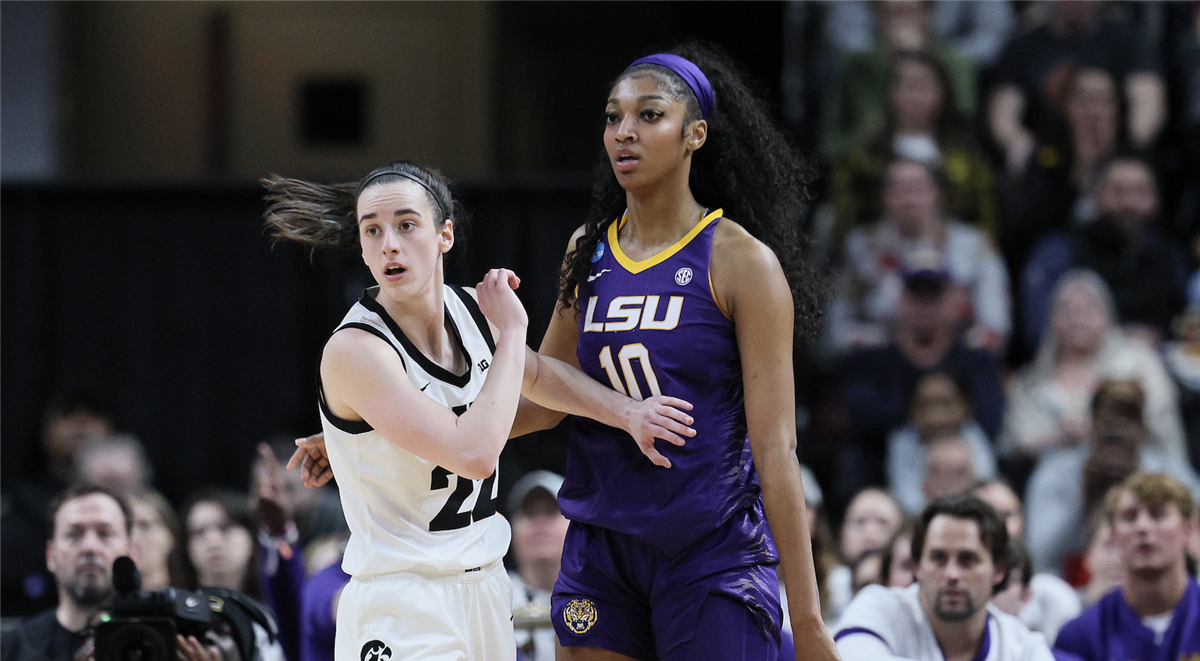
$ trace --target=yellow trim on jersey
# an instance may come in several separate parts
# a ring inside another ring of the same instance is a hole
[[[729,312],[727,312],[721,304],[716,294],[712,279],[711,262],[710,258],[710,267],[708,273],[708,280],[710,288],[710,292],[715,305],[728,320],[732,321],[734,319]]]
[[[618,237],[619,230],[628,220],[627,211],[618,221],[611,224],[608,229],[608,239],[614,257],[620,265],[632,274],[637,274],[650,268],[666,260],[678,252],[700,233],[710,223],[722,217],[723,209],[717,209],[707,215],[698,223],[683,237],[672,246],[651,257],[641,261],[635,261],[629,258],[619,246]]]

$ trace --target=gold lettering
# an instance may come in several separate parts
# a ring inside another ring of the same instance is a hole
[[[613,299],[610,303],[607,314],[607,319],[624,319],[624,321],[615,322],[611,321],[604,324],[604,331],[609,332],[629,331],[637,328],[642,312],[641,306],[645,303],[645,296],[621,296]]]
[[[646,296],[645,311],[642,317],[640,328],[644,330],[672,330],[676,328],[680,319],[684,296],[670,296],[666,313],[663,320],[655,320],[660,296]]]
[[[585,319],[584,332],[602,332],[605,326],[601,323],[597,323],[593,322],[593,317],[598,298],[599,297],[593,296],[589,298]]]

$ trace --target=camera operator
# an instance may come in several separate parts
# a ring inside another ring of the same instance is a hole
[[[92,629],[113,593],[112,568],[115,558],[132,553],[130,539],[132,516],[128,505],[124,500],[100,487],[79,485],[69,488],[54,501],[49,510],[52,535],[46,546],[46,564],[56,580],[59,603],[57,607],[26,618],[5,635],[0,643],[0,661],[84,661],[92,656]],[[206,647],[193,637],[177,637],[179,656],[185,661],[220,661],[221,656],[216,647]]]

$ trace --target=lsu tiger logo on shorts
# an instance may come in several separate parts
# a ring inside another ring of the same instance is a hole
[[[598,612],[594,602],[589,599],[573,599],[565,605],[563,612],[564,622],[573,633],[580,635],[587,633],[597,621]]]
[[[360,661],[388,661],[392,655],[391,649],[384,642],[377,640],[373,640],[365,643],[360,652]]]

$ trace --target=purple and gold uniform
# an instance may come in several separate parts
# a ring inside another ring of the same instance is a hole
[[[1064,651],[1086,661],[1200,661],[1200,587],[1194,577],[1189,577],[1186,591],[1174,610],[1167,627],[1160,638],[1126,602],[1123,589],[1114,590],[1061,629],[1055,642],[1055,652]]]
[[[714,236],[722,211],[709,213],[675,245],[649,259],[635,262],[621,251],[617,233],[625,219],[612,223],[592,254],[592,272],[578,290],[580,320],[577,356],[584,373],[636,399],[665,394],[692,402],[695,434],[682,448],[661,441],[657,448],[673,462],[669,470],[651,464],[626,432],[578,417],[570,437],[566,478],[558,496],[561,510],[571,523],[553,603],[555,625],[562,645],[602,647],[637,658],[732,658],[704,636],[707,618],[728,618],[717,627],[724,638],[734,638],[730,612],[748,622],[749,643],[778,646],[780,614],[776,568],[779,558],[762,509],[761,494],[747,435],[741,368],[733,322],[715,300],[709,270]],[[703,655],[691,648],[699,640]]]

